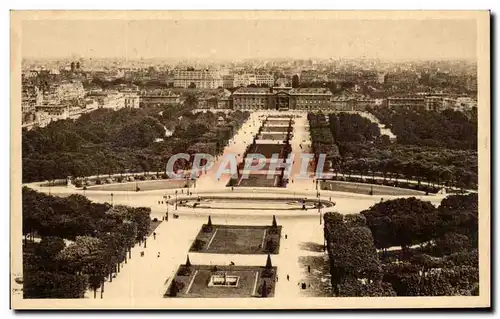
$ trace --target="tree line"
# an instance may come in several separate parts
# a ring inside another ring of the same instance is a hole
[[[339,173],[349,176],[353,174],[369,177],[380,176],[389,180],[404,178],[425,182],[436,190],[441,186],[457,186],[463,188],[477,188],[478,178],[478,172],[477,151],[469,149],[457,149],[442,147],[436,147],[400,142],[397,136],[397,143],[392,143],[387,135],[381,135],[378,125],[358,114],[341,113],[328,115],[328,117],[321,113],[315,114],[310,113],[308,116],[313,147],[316,157],[321,153],[326,153],[329,165],[326,169],[332,168],[335,173]]]
[[[384,124],[397,136],[398,144],[445,148],[477,151],[477,130],[478,126],[477,117],[477,108],[467,113],[451,110],[445,110],[441,112],[426,110],[409,109],[369,108],[368,110]]]
[[[108,110],[102,109],[83,115],[76,120],[63,120],[51,123],[46,127],[22,132],[22,152],[23,182],[28,182],[66,178],[67,176],[82,177],[93,175],[111,174],[133,172],[164,171],[168,160],[172,154],[190,152],[205,152],[215,155],[220,154],[231,138],[248,117],[248,113],[237,111],[226,115],[222,113],[192,113],[191,109],[196,105],[195,101],[190,101],[193,107],[179,106],[160,108]],[[223,122],[217,123],[220,116],[224,118]]]
[[[23,298],[83,298],[86,289],[94,289],[94,298],[99,287],[104,294],[104,286],[106,279],[112,281],[124,263],[132,257],[131,249],[136,243],[145,241],[150,231],[150,208],[140,207],[112,206],[108,204],[93,203],[80,195],[71,195],[65,198],[49,196],[24,187],[22,192],[23,200]]]
[[[358,214],[350,215],[343,215],[336,213],[325,213],[324,231],[330,262],[330,268],[333,293],[337,296],[432,296],[477,295],[479,290],[478,246],[478,198],[476,193],[467,195],[452,195],[445,198],[437,209],[431,203],[412,198],[405,198],[381,202]]]

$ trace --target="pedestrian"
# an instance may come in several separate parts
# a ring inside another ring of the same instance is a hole
[[[276,282],[278,282],[278,275],[276,275]]]
[[[290,279],[289,275],[287,273],[287,281],[291,280]]]
[[[160,252],[158,252],[157,258],[161,257],[160,256]]]
[[[311,268],[309,264],[307,268],[308,268],[308,273],[312,272],[311,271]]]
[[[285,239],[287,239],[287,234],[285,234]]]

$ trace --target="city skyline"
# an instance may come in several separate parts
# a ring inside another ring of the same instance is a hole
[[[315,58],[322,59],[362,58],[388,60],[476,60],[476,27],[475,20],[440,19],[412,20],[309,20],[260,19],[248,20],[206,20],[23,20],[22,54],[24,58],[52,59],[73,57],[78,58],[120,58],[129,60],[148,59],[207,59],[211,60],[252,59],[278,59],[282,58],[301,59]]]

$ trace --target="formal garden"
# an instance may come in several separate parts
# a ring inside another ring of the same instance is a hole
[[[259,297],[264,298],[274,296],[276,280],[277,268],[272,266],[271,258],[268,254],[266,265],[260,266],[220,265],[192,265],[188,256],[185,263],[179,267],[167,290],[164,295],[165,298],[239,298]]]
[[[276,218],[274,215],[270,226],[222,225],[212,224],[211,217],[209,216],[207,223],[203,225],[192,245],[190,249],[191,252],[196,252],[218,254],[278,254],[281,236],[281,226],[277,225]]]

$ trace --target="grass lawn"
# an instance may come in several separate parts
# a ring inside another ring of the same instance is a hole
[[[367,184],[351,182],[331,181],[327,181],[325,182],[321,182],[321,189],[342,192],[346,192],[362,194],[369,195],[370,191],[373,190],[373,196],[386,195],[410,196],[412,195],[425,195],[426,192],[409,189],[380,185]]]
[[[156,229],[162,222],[162,220],[158,220],[158,221],[151,220],[150,226],[148,232],[147,237],[151,236]]]
[[[271,226],[249,226],[227,225],[213,225],[210,230],[205,224],[199,232],[190,250],[194,252],[224,254],[268,254],[266,253],[277,254],[279,251],[279,246],[281,234],[281,225],[273,230]]]
[[[187,272],[185,266],[181,266],[174,277],[178,291],[175,297],[188,298],[232,298],[261,297],[262,285],[265,280],[268,289],[268,297],[274,297],[274,292],[276,267],[273,267],[271,272],[266,275],[266,270],[264,267],[250,266],[216,266],[202,265],[192,265]],[[228,276],[238,276],[239,279],[237,287],[209,287],[208,284],[212,275],[218,274],[221,275],[225,273]],[[172,283],[165,293],[164,297],[170,297]]]

